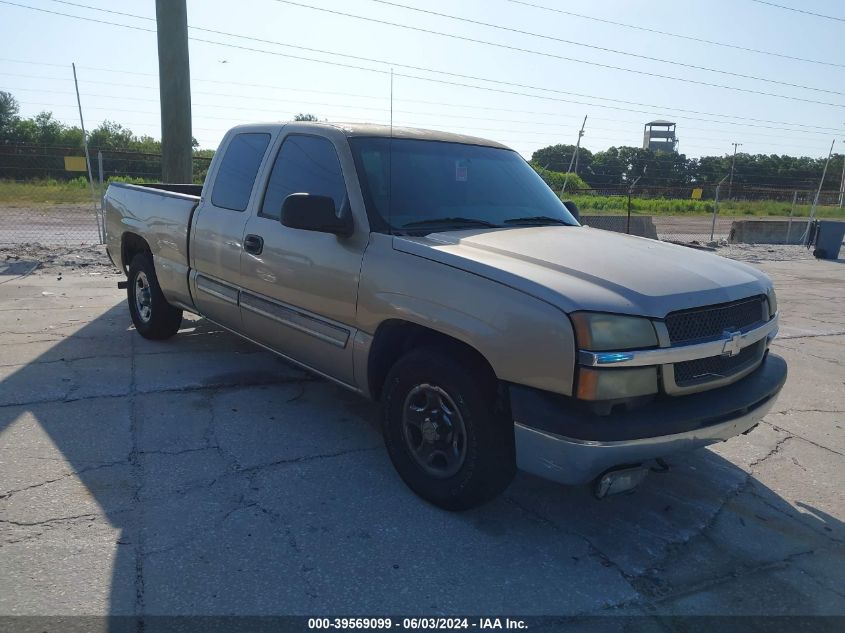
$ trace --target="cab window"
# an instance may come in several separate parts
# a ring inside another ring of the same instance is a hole
[[[235,136],[229,144],[217,173],[212,193],[212,205],[240,212],[245,210],[248,204],[251,192],[262,160],[270,141],[270,134],[262,133],[243,133]]]
[[[339,159],[332,143],[327,139],[318,137],[301,135],[291,135],[285,139],[275,160],[261,209],[260,215],[277,220],[281,217],[281,208],[286,197],[294,193],[305,193],[330,197],[334,200],[336,211],[340,211],[346,203],[346,188]]]

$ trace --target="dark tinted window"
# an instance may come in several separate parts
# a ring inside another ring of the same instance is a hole
[[[408,230],[423,223],[438,229],[451,227],[464,228],[473,221],[498,226],[513,226],[538,223],[578,225],[576,221],[557,196],[518,154],[508,149],[426,140],[358,137],[350,141],[371,224],[377,230]]]
[[[248,204],[251,191],[262,159],[269,143],[270,135],[263,133],[243,133],[234,137],[228,147],[216,176],[212,196],[212,205],[238,211],[244,211]]]
[[[333,145],[327,139],[309,136],[293,135],[284,141],[274,164],[261,210],[261,215],[276,219],[280,219],[282,203],[287,196],[294,193],[306,193],[330,197],[334,200],[336,209],[340,211],[346,203],[346,189],[339,160]]]

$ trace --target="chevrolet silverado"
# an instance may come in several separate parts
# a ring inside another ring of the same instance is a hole
[[[384,437],[390,458],[402,479],[420,496],[446,509],[464,509],[487,501],[505,489],[518,469],[566,484],[592,484],[598,497],[633,489],[653,461],[749,432],[770,409],[786,378],[786,363],[768,349],[779,327],[776,296],[768,276],[750,266],[690,248],[580,226],[574,206],[564,204],[517,153],[495,142],[456,134],[372,125],[296,122],[237,126],[226,134],[202,185],[110,184],[105,199],[108,256],[127,273],[128,310],[140,336],[161,340],[177,334],[184,311],[195,313],[323,377],[382,404]]]

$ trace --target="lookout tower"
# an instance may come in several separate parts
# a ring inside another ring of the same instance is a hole
[[[664,120],[656,120],[645,124],[644,128],[643,149],[648,149],[655,151],[675,152],[677,146],[678,140],[675,133],[676,123]]]

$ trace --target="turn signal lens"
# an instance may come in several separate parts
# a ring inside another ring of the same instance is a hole
[[[651,367],[624,369],[591,369],[579,367],[576,395],[579,399],[592,401],[621,399],[657,393],[657,367]]]
[[[774,316],[777,312],[778,307],[777,304],[777,299],[775,291],[772,286],[767,292],[768,305],[769,309],[769,314],[770,318]]]

